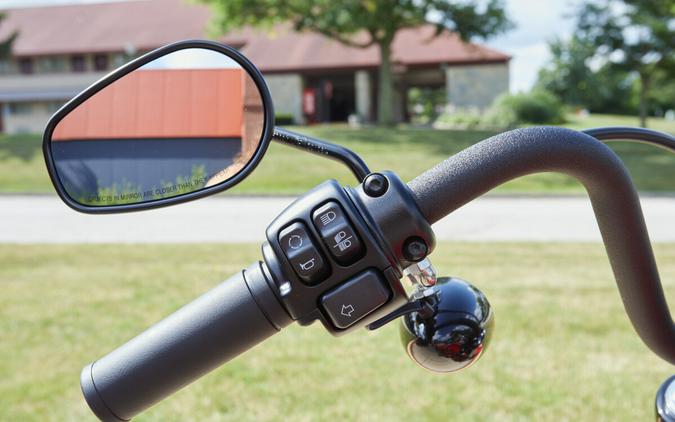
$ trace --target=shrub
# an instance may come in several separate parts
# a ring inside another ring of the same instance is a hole
[[[515,119],[516,123],[555,124],[564,122],[564,109],[562,103],[552,94],[544,90],[535,90],[529,93],[507,94],[498,97],[493,106],[491,112],[497,115],[509,115],[508,119]]]
[[[497,109],[493,107],[484,112],[477,109],[452,109],[448,110],[439,116],[435,121],[433,126],[438,129],[482,130],[504,130],[518,126],[519,123],[513,111],[509,109]]]
[[[433,126],[438,129],[460,129],[467,130],[478,129],[483,127],[481,114],[476,110],[448,110],[439,116],[434,122]]]
[[[279,113],[275,114],[275,125],[290,125],[294,124],[294,117],[292,114],[288,113]]]
[[[505,94],[498,97],[490,108],[483,112],[477,109],[459,109],[450,107],[434,121],[433,127],[441,129],[458,129],[503,130],[513,128],[525,124],[558,124],[564,122],[564,107],[556,97],[547,91],[541,90],[536,90],[529,93]]]

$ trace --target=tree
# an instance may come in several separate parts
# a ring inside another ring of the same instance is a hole
[[[12,45],[18,34],[14,31],[8,38],[4,40],[0,40],[0,59],[6,59],[11,55],[11,51]],[[0,13],[0,25],[6,17],[5,13]]]
[[[596,48],[595,56],[618,68],[637,73],[640,82],[639,101],[640,124],[645,128],[649,106],[649,93],[654,75],[660,71],[671,72],[675,71],[675,37],[671,28],[675,6],[675,0],[622,0],[622,2],[605,0],[605,3],[589,2],[582,6],[579,17],[577,35],[588,42]]]
[[[663,70],[658,70],[652,77],[652,85],[659,88],[657,89],[652,89],[649,94],[649,111],[654,114],[663,115],[666,111],[675,109],[675,78],[673,78],[672,73],[669,73]]]
[[[378,122],[382,124],[393,124],[393,83],[391,57],[391,49],[394,38],[398,30],[422,25],[432,20],[437,27],[436,36],[448,29],[459,34],[462,39],[487,38],[510,28],[511,24],[505,14],[502,0],[486,0],[477,5],[468,1],[428,0],[348,0],[342,1],[326,0],[198,0],[212,6],[215,12],[216,26],[222,31],[247,25],[258,26],[290,21],[296,31],[308,30],[317,32],[351,47],[366,48],[377,44],[379,48],[381,62],[378,75]]]
[[[573,106],[588,108],[591,112],[614,113],[629,113],[635,111],[632,104],[633,94],[633,77],[626,71],[606,63],[598,67],[590,66],[597,49],[588,42],[575,35],[568,40],[556,39],[548,43],[552,58],[549,64],[540,70],[535,87],[543,89],[552,93],[564,103]]]

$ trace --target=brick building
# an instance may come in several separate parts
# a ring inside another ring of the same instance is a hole
[[[0,40],[17,32],[11,58],[0,61],[0,130],[6,133],[41,132],[49,116],[67,100],[114,68],[143,53],[168,43],[184,39],[206,38],[210,11],[206,7],[187,3],[181,0],[132,0],[119,2],[12,9],[5,12],[7,17],[0,25]],[[365,49],[350,48],[316,33],[296,33],[282,25],[270,31],[246,29],[228,34],[218,39],[239,49],[261,69],[271,90],[277,114],[291,118],[295,123],[341,121],[354,114],[368,122],[376,116],[377,73],[379,54],[376,46]],[[395,109],[398,121],[405,121],[408,116],[407,91],[414,87],[444,90],[447,103],[462,108],[485,108],[499,95],[508,90],[509,56],[482,46],[463,42],[454,34],[447,32],[433,39],[434,27],[427,26],[400,31],[392,45],[396,92]]]

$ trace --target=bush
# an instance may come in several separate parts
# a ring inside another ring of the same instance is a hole
[[[435,120],[433,126],[439,129],[488,130],[503,130],[513,128],[525,124],[555,124],[564,123],[564,107],[556,97],[547,91],[541,90],[536,90],[529,93],[505,94],[499,96],[488,110],[482,112],[478,109],[463,109],[449,108]]]
[[[515,123],[552,124],[564,123],[564,108],[561,102],[552,94],[544,90],[535,90],[529,93],[520,93],[511,95],[507,94],[498,97],[489,114],[493,114],[497,116],[504,115],[508,115],[508,120],[515,120]]]
[[[433,127],[439,129],[460,129],[465,130],[482,129],[483,127],[482,117],[479,111],[475,110],[450,110],[452,111],[447,111],[440,115],[434,122]]]
[[[436,119],[433,126],[438,129],[482,130],[495,130],[500,131],[516,127],[519,123],[513,111],[509,109],[497,109],[493,107],[482,113],[477,109],[460,109],[448,110]]]
[[[279,113],[275,114],[275,125],[290,125],[294,124],[294,117],[292,114],[288,113]]]

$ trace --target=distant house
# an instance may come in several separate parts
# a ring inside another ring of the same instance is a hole
[[[143,53],[173,41],[208,37],[206,29],[210,16],[208,8],[175,0],[134,0],[119,2],[13,9],[6,11],[7,17],[0,25],[0,40],[17,31],[19,35],[14,44],[12,58],[0,62],[0,131],[7,133],[41,132],[49,116],[66,101],[112,69]],[[285,115],[296,123],[342,121],[355,114],[365,121],[372,121],[376,115],[377,70],[379,63],[379,54],[376,46],[366,49],[350,48],[315,33],[295,33],[283,25],[271,31],[246,29],[225,35],[217,40],[235,46],[262,70],[271,91],[277,115]],[[447,102],[458,107],[485,108],[499,94],[508,90],[509,56],[476,44],[464,43],[454,34],[447,32],[433,39],[434,28],[426,26],[398,32],[393,47],[393,55],[396,91],[395,108],[397,119],[404,122],[408,118],[407,90],[413,87],[445,89]]]

